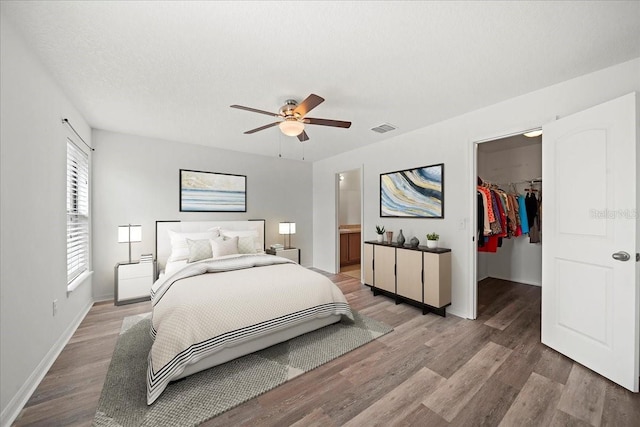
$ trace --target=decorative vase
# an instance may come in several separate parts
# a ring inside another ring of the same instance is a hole
[[[390,244],[392,243],[393,233],[392,231],[387,231],[386,234],[387,239],[387,243]]]
[[[400,247],[404,246],[405,240],[405,238],[403,234],[402,229],[400,229],[397,239],[397,242]]]
[[[415,236],[411,238],[409,243],[410,247],[412,247],[414,248],[419,246],[419,240]]]
[[[430,248],[437,248],[438,246],[438,241],[436,240],[427,240],[427,247]]]
[[[383,234],[378,234],[377,237],[377,241],[381,243],[384,241],[384,237]]]

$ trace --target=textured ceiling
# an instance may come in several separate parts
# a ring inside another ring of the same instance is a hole
[[[343,2],[196,2],[2,1],[1,12],[11,20],[93,128],[262,154],[302,159],[313,161],[338,154],[621,62],[640,57],[640,2]],[[313,92],[327,99],[309,116],[352,121],[350,130],[308,125],[309,141],[303,144],[281,134],[277,127],[246,136],[242,132],[272,122],[268,116],[232,109],[228,105],[238,104],[276,112],[288,97],[300,100]],[[399,128],[383,135],[369,129],[387,121]]]

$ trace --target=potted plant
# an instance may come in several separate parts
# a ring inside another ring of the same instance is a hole
[[[427,239],[427,247],[430,248],[437,248],[438,246],[439,235],[436,233],[430,233],[426,235]]]
[[[377,240],[379,242],[383,242],[384,237],[383,236],[385,231],[385,227],[383,226],[376,225]]]

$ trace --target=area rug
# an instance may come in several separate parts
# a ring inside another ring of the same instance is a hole
[[[146,381],[147,357],[152,344],[149,333],[151,321],[150,313],[125,318],[110,364],[94,420],[94,426],[191,426],[201,423],[274,388],[295,377],[328,362],[393,330],[391,327],[354,311],[354,320],[343,318],[340,322],[303,335],[172,383],[151,407],[146,404]]]

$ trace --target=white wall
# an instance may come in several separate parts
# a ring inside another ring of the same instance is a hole
[[[492,277],[540,286],[542,282],[542,243],[530,243],[528,235],[508,239],[502,239],[502,247],[499,247],[496,253],[490,253],[482,252],[478,253],[478,278],[487,277]],[[503,184],[513,182],[519,194],[525,194],[524,189],[530,186],[519,181],[535,179],[542,176],[542,144],[520,146],[518,138],[512,138],[513,142],[512,148],[498,151],[488,151],[492,142],[481,143],[478,152],[478,176],[490,182]],[[504,190],[509,190],[506,186],[502,186]]]
[[[342,172],[343,180],[339,182],[339,225],[351,225],[360,224],[361,218],[360,175],[360,169]]]
[[[314,163],[313,173],[314,221],[314,267],[332,272],[336,272],[335,235],[325,230],[335,228],[335,173],[363,166],[364,171],[363,238],[368,241],[375,238],[375,224],[384,224],[388,230],[396,231],[402,228],[406,238],[416,235],[422,241],[426,233],[433,231],[441,235],[440,246],[451,248],[453,277],[452,302],[449,312],[465,317],[474,316],[471,305],[472,285],[471,277],[475,254],[475,243],[471,241],[474,233],[470,225],[475,187],[471,148],[476,141],[492,139],[540,126],[553,120],[634,91],[640,91],[640,58],[571,80],[399,136],[395,138]],[[379,173],[432,164],[445,162],[445,219],[380,219],[379,214]]]
[[[67,297],[66,266],[66,139],[70,134],[66,126],[62,125],[61,119],[67,117],[86,141],[91,142],[89,127],[16,32],[13,24],[2,14],[0,29],[0,151],[1,191],[0,218],[1,230],[0,259],[0,379],[0,425],[6,425],[16,416],[92,303],[90,278]],[[58,313],[54,317],[52,306],[54,298],[58,300]]]
[[[255,155],[208,147],[134,136],[99,130],[93,130],[93,142],[96,150],[93,157],[94,257],[94,298],[99,299],[113,299],[113,271],[115,263],[128,259],[128,244],[117,244],[117,225],[130,224],[142,224],[143,242],[132,244],[132,259],[138,259],[140,254],[155,252],[155,220],[205,220],[266,219],[266,245],[283,241],[278,232],[278,222],[288,220],[296,222],[296,234],[292,236],[292,245],[301,249],[301,265],[312,265],[312,199],[311,195],[312,165],[307,162]],[[247,175],[247,213],[195,213],[179,212],[179,169],[187,169],[243,175]]]

